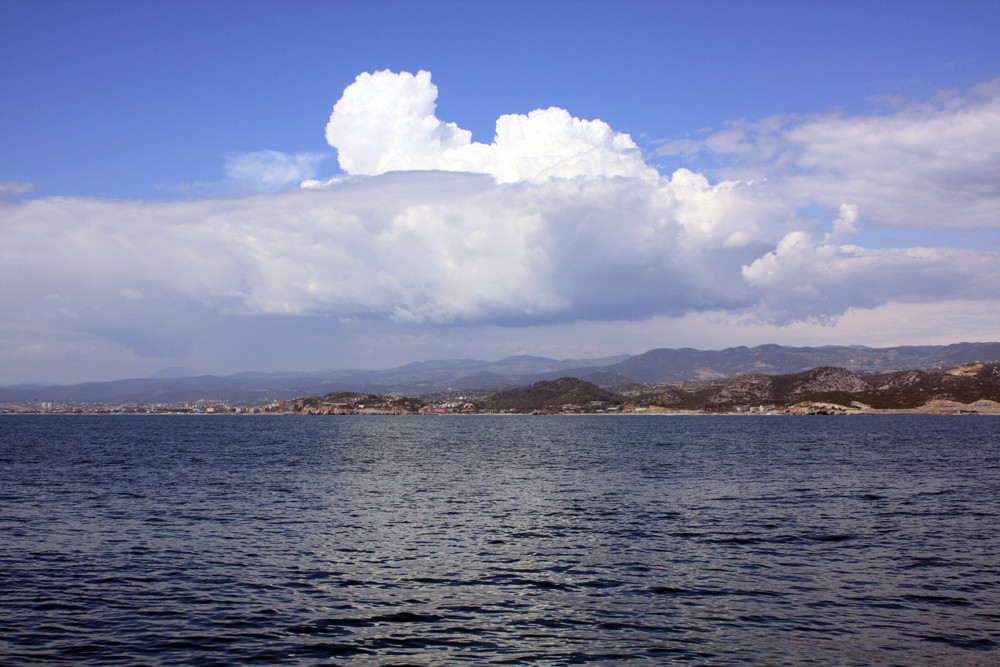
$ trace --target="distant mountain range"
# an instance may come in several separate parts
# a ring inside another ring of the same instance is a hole
[[[624,360],[602,369],[622,374],[638,382],[656,384],[757,374],[790,374],[825,366],[838,367],[857,372],[875,372],[940,367],[973,362],[1000,360],[1000,342],[986,343],[962,343],[943,346],[907,346],[883,348],[872,348],[861,346],[790,347],[775,345],[730,348],[719,351],[704,351],[687,348],[677,350],[657,349]]]
[[[716,351],[690,349],[655,349],[636,356],[622,355],[608,358],[559,360],[534,356],[515,356],[493,362],[466,359],[418,362],[383,371],[343,370],[314,372],[260,373],[249,372],[226,376],[194,375],[190,369],[170,368],[148,378],[53,386],[30,384],[0,388],[0,403],[47,401],[66,403],[177,403],[214,400],[245,404],[287,400],[294,397],[324,395],[338,390],[387,394],[425,395],[463,389],[476,394],[565,377],[575,377],[603,387],[620,387],[635,384],[653,385],[747,375],[776,375],[797,373],[828,365],[862,373],[940,367],[975,362],[1000,360],[1000,342],[985,343],[962,343],[944,346],[911,346],[883,348],[852,346],[794,347],[771,345],[732,348]]]

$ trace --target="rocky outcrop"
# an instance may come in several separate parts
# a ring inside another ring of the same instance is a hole
[[[736,379],[708,397],[706,401],[707,406],[715,408],[726,408],[737,405],[754,405],[773,402],[780,399],[774,377],[765,375],[754,375]]]
[[[329,415],[352,414],[411,414],[417,412],[424,404],[423,400],[405,397],[393,397],[370,394],[347,392],[336,392],[320,397],[301,397],[287,401],[272,409],[271,412],[297,414]]]
[[[623,397],[601,388],[594,384],[576,378],[566,377],[555,380],[538,382],[528,387],[515,387],[507,389],[475,402],[477,410],[491,412],[555,412],[568,410],[586,412],[594,412],[623,404]]]
[[[830,367],[822,367],[792,376],[798,380],[790,395],[791,397],[804,396],[817,393],[835,392],[858,393],[868,391],[872,388],[870,383],[857,374],[842,368]]]

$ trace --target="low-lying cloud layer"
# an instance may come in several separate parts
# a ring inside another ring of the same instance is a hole
[[[824,234],[800,229],[793,210],[739,183],[710,184],[704,177],[681,169],[669,179],[589,179],[498,185],[481,175],[409,172],[343,181],[333,188],[190,202],[142,202],[44,198],[7,207],[4,213],[9,240],[4,249],[6,312],[25,312],[24,301],[52,316],[63,303],[81,315],[91,308],[109,308],[126,293],[130,304],[149,301],[153,307],[189,300],[227,314],[318,314],[412,322],[479,324],[585,319],[632,319],[713,309],[749,310],[780,322],[836,315],[851,306],[873,306],[889,300],[951,297],[1000,297],[998,254],[937,248],[877,251],[823,241]],[[846,224],[840,218],[827,240]]]
[[[715,182],[686,168],[663,177],[646,163],[632,140],[597,120],[579,120],[559,108],[501,117],[493,144],[472,143],[468,132],[435,117],[436,88],[428,75],[361,74],[335,106],[326,132],[347,175],[305,183],[312,187],[223,198],[161,202],[49,198],[0,203],[5,241],[0,250],[0,304],[4,317],[0,356],[39,356],[52,340],[110,341],[141,356],[184,360],[195,328],[210,336],[222,320],[243,319],[242,336],[266,342],[254,325],[286,316],[320,316],[340,327],[516,327],[588,321],[635,321],[723,311],[759,323],[829,322],[845,311],[891,303],[1000,300],[1000,252],[942,247],[872,249],[850,244],[865,225],[996,229],[1000,218],[997,169],[998,123],[993,121],[1000,95],[996,86],[984,85],[964,97],[872,117],[823,116],[731,138],[728,151],[737,158],[732,178]],[[230,174],[278,184],[316,168],[317,160],[289,161],[279,154],[262,153],[229,163]],[[889,165],[908,149],[925,155],[922,164]],[[798,213],[808,203],[828,211],[825,221]],[[721,150],[718,135],[684,150]],[[964,152],[955,150],[952,123],[961,123]]]

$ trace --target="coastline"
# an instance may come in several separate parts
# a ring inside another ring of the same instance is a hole
[[[539,416],[576,417],[772,417],[821,416],[1000,416],[1000,405],[979,408],[972,404],[957,408],[923,407],[904,409],[867,409],[827,406],[795,411],[794,406],[763,411],[674,411],[666,410],[583,412],[474,412],[399,413],[389,412],[337,413],[328,414],[285,411],[228,412],[154,411],[128,411],[34,410],[0,411],[0,416],[109,416],[118,417],[141,416],[171,416],[204,417],[232,416],[247,417],[278,416],[312,416],[366,417],[377,416],[461,417],[491,416],[514,417]]]

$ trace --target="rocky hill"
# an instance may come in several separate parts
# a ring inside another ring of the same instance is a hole
[[[699,383],[678,383],[674,385],[654,388],[635,397],[636,404],[648,407],[663,407],[677,409],[702,409],[708,411],[730,411],[761,406],[780,407],[802,402],[814,402],[850,406],[864,406],[874,409],[915,409],[934,401],[968,404],[980,401],[1000,402],[1000,362],[968,364],[929,370],[910,370],[887,373],[856,373],[842,368],[824,367],[787,375],[753,375]]]
[[[272,411],[282,413],[330,415],[345,414],[411,414],[419,411],[425,404],[422,400],[408,397],[394,397],[354,392],[335,392],[319,397],[301,397],[287,401],[272,409]]]
[[[857,373],[843,368],[821,367],[793,374],[740,376],[716,380],[660,385],[641,392],[630,391],[628,395],[616,394],[590,383],[573,378],[539,382],[529,387],[512,387],[475,402],[476,411],[547,412],[589,412],[613,410],[633,411],[646,409],[697,410],[709,412],[725,412],[767,409],[776,410],[799,404],[813,403],[827,406],[824,411],[837,410],[829,406],[860,409],[913,410],[931,403],[948,404],[957,409],[978,402],[1000,404],[1000,362],[968,364],[929,370],[910,370],[887,373]]]
[[[559,379],[539,382],[527,387],[513,387],[474,402],[477,411],[494,412],[545,412],[569,410],[592,411],[620,406],[625,401],[624,397],[603,389],[592,383],[570,377],[564,377]]]
[[[302,414],[405,414],[421,412],[537,413],[678,410],[713,412],[775,411],[798,412],[842,412],[850,410],[910,410],[933,405],[940,411],[1000,411],[1000,362],[967,364],[928,370],[909,370],[886,373],[857,373],[843,368],[821,367],[797,373],[780,375],[749,375],[722,379],[647,387],[641,392],[630,386],[627,393],[615,393],[583,380],[571,377],[540,381],[528,387],[510,387],[481,398],[450,399],[433,402],[423,399],[345,392],[290,400],[278,407],[275,411]]]

